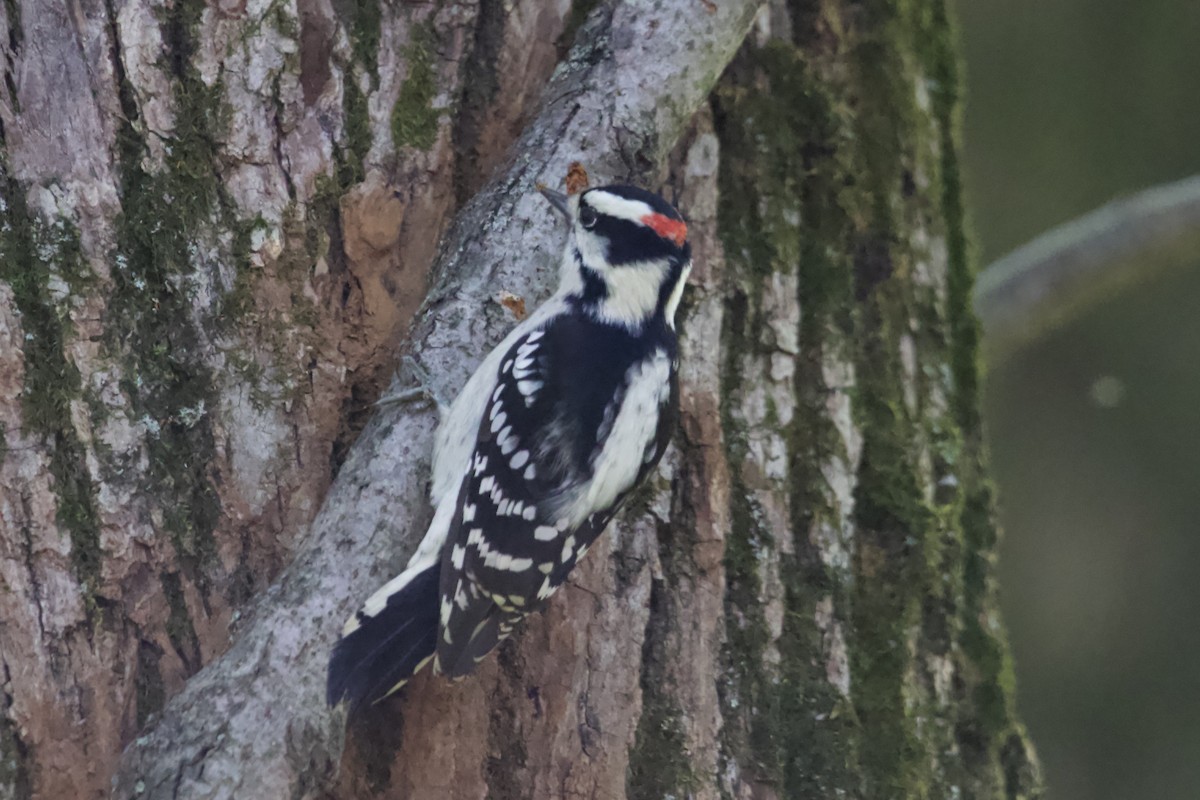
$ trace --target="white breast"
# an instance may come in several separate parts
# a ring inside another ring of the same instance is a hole
[[[647,448],[651,447],[656,437],[660,414],[670,395],[670,359],[665,351],[658,350],[647,359],[631,367],[626,377],[627,387],[608,436],[601,444],[594,461],[593,475],[560,515],[559,523],[571,527],[581,525],[591,513],[610,507],[620,495],[633,485],[643,464]]]

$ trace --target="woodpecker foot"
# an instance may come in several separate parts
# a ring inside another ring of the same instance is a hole
[[[402,370],[407,371],[407,376],[418,385],[381,398],[375,402],[375,406],[419,404],[430,404],[436,407],[440,415],[444,415],[448,408],[448,404],[444,402],[437,392],[432,387],[432,382],[428,371],[422,366],[411,355],[404,355],[402,359]]]

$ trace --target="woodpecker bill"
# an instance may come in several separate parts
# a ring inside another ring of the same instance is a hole
[[[557,292],[522,322],[482,362],[444,416],[435,441],[431,497],[436,513],[408,568],[373,594],[346,623],[328,666],[327,699],[331,706],[346,701],[353,710],[394,693],[429,662],[436,672],[453,677],[467,675],[528,614],[540,610],[595,541],[632,490],[655,468],[667,445],[676,418],[678,354],[674,318],[692,264],[686,224],[678,212],[658,195],[633,187],[616,185],[590,189],[570,197],[544,188],[540,190],[570,224]]]

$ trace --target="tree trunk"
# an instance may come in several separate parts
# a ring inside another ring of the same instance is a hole
[[[977,338],[957,170],[958,74],[944,0],[783,2],[683,0],[543,3],[536,0],[378,4],[369,0],[6,1],[0,8],[0,197],[0,798],[121,797],[755,798],[1034,797],[1041,791],[1031,749],[1013,712],[1012,673],[995,603],[993,498],[978,419]],[[531,187],[558,180],[578,157],[598,181],[623,180],[663,189],[687,214],[698,268],[682,310],[682,423],[664,466],[547,609],[460,684],[425,676],[350,728],[322,702],[325,659],[342,619],[407,560],[430,514],[424,499],[434,412],[419,406],[375,406],[403,349],[430,372],[433,390],[451,396],[520,309],[547,296],[562,236]]]

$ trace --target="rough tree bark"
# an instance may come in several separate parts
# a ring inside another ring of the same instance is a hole
[[[991,577],[996,531],[977,408],[977,336],[956,166],[957,72],[944,0],[756,2],[373,2],[369,0],[6,1],[0,8],[0,197],[0,798],[121,797],[1032,797],[1041,791],[1031,751],[1012,709],[1012,679]],[[699,268],[683,309],[683,422],[665,466],[544,613],[462,684],[423,678],[344,735],[342,715],[324,710],[320,691],[327,650],[344,615],[404,562],[423,530],[432,410],[373,406],[405,347],[448,395],[512,321],[507,292],[532,304],[548,293],[562,236],[530,190],[535,179],[554,180],[577,157],[597,176],[663,188],[688,213]]]

